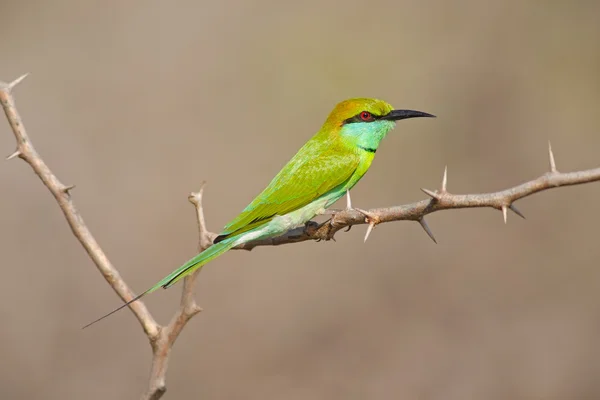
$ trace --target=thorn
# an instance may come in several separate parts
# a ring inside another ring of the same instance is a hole
[[[445,166],[445,168],[443,176],[441,191],[441,193],[445,193],[447,190],[447,166]]]
[[[505,225],[507,222],[507,206],[503,205],[502,208],[503,217]]]
[[[353,225],[349,225],[345,231],[343,232],[349,232],[351,230],[352,226]]]
[[[65,186],[60,190],[63,192],[67,194],[77,186],[73,184],[71,185]]]
[[[18,78],[14,80],[10,83],[8,85],[8,90],[9,92],[26,78],[29,74],[30,73],[25,73],[27,74],[24,74]]]
[[[548,149],[549,155],[550,167],[551,173],[556,173],[558,172],[556,166],[555,160],[552,149],[550,141],[548,141]]]
[[[368,226],[367,231],[364,238],[364,242],[366,242],[368,238],[375,226],[376,225],[381,222],[379,217],[368,212],[367,211],[356,208],[354,209],[359,212],[365,216],[365,221],[369,223],[369,228]]]
[[[346,210],[352,210],[352,204],[349,190],[347,188],[346,193],[347,203]]]
[[[374,223],[369,223],[369,225],[366,232],[364,239],[364,242],[366,242],[375,225]]]
[[[422,191],[426,194],[432,198],[436,200],[438,200],[440,199],[440,195],[437,193],[427,189],[423,188],[421,188],[421,192]]]
[[[21,151],[19,150],[17,150],[10,155],[6,157],[6,159],[7,161],[12,159],[21,155]]]
[[[526,219],[524,215],[512,204],[509,207],[509,209],[519,216],[524,219]]]
[[[432,232],[426,222],[424,218],[422,218],[418,220],[418,221],[421,226],[432,240],[437,244],[437,241],[434,236]]]

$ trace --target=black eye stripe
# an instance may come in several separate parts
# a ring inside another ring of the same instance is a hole
[[[381,116],[374,114],[370,113],[372,117],[372,121],[365,121],[361,118],[361,114],[366,111],[361,111],[356,115],[343,121],[343,124],[354,123],[360,122],[361,123],[366,123],[373,122],[381,118]]]

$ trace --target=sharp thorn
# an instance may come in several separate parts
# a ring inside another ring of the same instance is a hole
[[[364,216],[367,223],[368,221],[369,223],[368,218],[370,217],[369,213],[365,210],[358,208],[353,209],[358,212]]]
[[[10,155],[6,157],[6,159],[7,161],[12,159],[21,155],[21,154],[20,150],[17,150]]]
[[[432,240],[433,240],[433,242],[437,244],[437,241],[434,236],[432,232],[426,222],[424,218],[422,218],[418,220],[418,221],[421,226]]]
[[[352,226],[353,225],[349,225],[344,232],[349,232],[351,230]]]
[[[18,78],[14,80],[8,84],[8,90],[10,91],[25,79],[29,74],[30,73],[25,73],[27,74],[24,74]]]
[[[380,223],[380,217],[377,215],[361,209],[359,208],[355,208],[352,210],[355,210],[365,216],[365,222],[376,224]]]
[[[347,188],[346,192],[346,196],[347,200],[346,210],[351,210],[352,208],[352,204],[349,190]]]
[[[61,189],[63,192],[68,194],[70,191],[76,187],[77,186],[73,184],[71,185],[65,186]]]
[[[438,193],[432,191],[424,188],[421,188],[421,192],[422,191],[426,194],[432,198],[436,200],[439,200],[440,197]]]
[[[381,222],[380,218],[378,215],[372,214],[367,211],[358,208],[353,209],[359,212],[365,216],[365,221],[369,223],[364,239],[364,243],[367,240],[370,234],[375,226],[376,225]]]
[[[549,159],[550,165],[550,169],[552,173],[554,173],[558,172],[556,166],[555,160],[551,145],[551,143],[549,140],[548,145]]]
[[[364,238],[364,242],[366,242],[373,229],[375,225],[374,223],[370,223],[368,227]]]
[[[445,166],[442,183],[441,190],[442,193],[445,193],[447,190],[447,166]]]
[[[524,219],[526,219],[524,215],[512,204],[509,207],[509,209],[519,216]]]
[[[507,206],[502,206],[502,210],[504,222],[506,225],[507,221],[507,210],[508,210]]]

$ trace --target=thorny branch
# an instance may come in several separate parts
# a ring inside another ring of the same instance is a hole
[[[17,142],[17,148],[6,160],[19,157],[29,164],[55,198],[75,236],[80,242],[100,272],[119,297],[125,302],[131,300],[135,295],[109,260],[89,230],[74,204],[70,192],[75,187],[65,185],[56,177],[33,147],[17,109],[11,91],[28,75],[24,75],[9,84],[0,81],[0,101]],[[196,274],[185,278],[179,308],[167,326],[158,325],[142,301],[131,303],[130,308],[142,326],[152,348],[153,354],[149,386],[142,399],[160,399],[166,390],[166,375],[170,352],[175,341],[188,321],[202,309],[196,304],[193,296]],[[196,209],[200,237],[199,242],[199,252],[210,246],[212,239],[206,229],[201,203],[203,188],[199,192],[190,194],[189,199]]]
[[[80,242],[104,278],[123,301],[128,301],[135,297],[133,292],[121,277],[119,273],[109,260],[87,227],[75,206],[70,191],[75,187],[65,185],[55,176],[33,147],[17,109],[11,91],[28,75],[24,75],[9,84],[0,81],[0,101],[13,132],[17,143],[17,149],[6,159],[8,160],[19,157],[29,164],[55,198],[75,236]],[[159,326],[153,318],[146,307],[141,301],[136,304],[132,304],[131,310],[139,321],[148,337],[153,338],[159,334]]]
[[[281,236],[249,243],[236,248],[250,250],[258,246],[271,246],[313,240],[331,240],[339,230],[361,224],[368,224],[365,241],[376,225],[387,222],[409,220],[419,222],[431,239],[435,239],[424,218],[428,214],[438,211],[451,209],[489,207],[502,211],[505,224],[509,210],[524,218],[523,214],[514,206],[514,202],[535,193],[557,187],[582,184],[600,180],[600,168],[561,174],[557,169],[552,150],[549,145],[550,171],[532,180],[499,192],[461,195],[449,193],[447,189],[447,168],[444,173],[440,190],[421,189],[431,198],[410,204],[369,210],[351,209],[335,212],[330,221],[320,224],[311,220],[303,227],[292,230]],[[17,148],[7,159],[20,158],[29,164],[55,198],[73,232],[107,282],[124,302],[131,300],[135,295],[118,273],[92,235],[75,206],[70,193],[75,185],[64,185],[52,172],[33,147],[16,107],[11,91],[28,75],[24,75],[10,83],[0,82],[0,101],[17,142]],[[152,348],[153,357],[148,391],[141,398],[157,400],[166,392],[166,375],[171,348],[189,319],[202,310],[194,300],[195,273],[185,279],[179,308],[168,325],[162,326],[157,323],[141,300],[131,304],[130,308],[142,326]],[[199,252],[209,247],[217,234],[207,231],[202,206],[203,185],[199,192],[190,194],[189,200],[195,206],[199,232]]]
[[[470,194],[453,194],[447,191],[447,168],[445,169],[440,190],[434,191],[426,189],[421,189],[430,199],[404,205],[367,210],[352,209],[336,212],[328,223],[318,224],[313,221],[307,223],[305,227],[295,229],[279,237],[249,243],[237,248],[250,250],[257,246],[278,245],[300,242],[308,240],[331,240],[338,231],[346,227],[362,224],[369,224],[365,238],[365,242],[373,228],[380,223],[407,220],[419,222],[431,239],[436,241],[424,218],[429,214],[437,211],[464,208],[479,208],[488,207],[502,211],[504,221],[506,224],[508,209],[524,219],[526,217],[515,207],[514,202],[523,198],[545,190],[559,187],[583,184],[600,180],[600,168],[564,173],[557,171],[555,160],[550,144],[549,151],[550,171],[534,179],[504,190],[492,193]]]

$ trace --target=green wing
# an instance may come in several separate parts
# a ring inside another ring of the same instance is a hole
[[[216,238],[214,243],[247,231],[266,223],[278,215],[283,215],[301,208],[326,193],[349,180],[356,170],[360,161],[359,155],[355,152],[346,148],[341,148],[325,141],[318,141],[313,138],[291,159],[263,191],[233,220],[227,224],[220,235]]]

